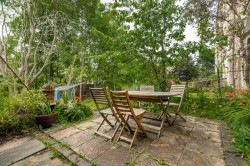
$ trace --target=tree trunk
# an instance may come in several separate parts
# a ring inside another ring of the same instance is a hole
[[[166,81],[167,77],[166,70],[166,64],[165,60],[162,60],[161,63],[161,78],[160,87],[161,91],[166,91],[167,84]]]
[[[218,88],[218,92],[220,99],[221,97],[221,85],[220,76],[220,72],[219,67],[216,67],[217,78]]]

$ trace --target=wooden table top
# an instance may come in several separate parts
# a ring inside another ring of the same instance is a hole
[[[128,91],[129,96],[133,98],[134,97],[145,97],[156,98],[160,98],[169,97],[181,95],[181,93],[177,92],[157,92],[141,91]]]

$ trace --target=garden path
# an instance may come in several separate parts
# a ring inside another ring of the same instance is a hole
[[[231,141],[226,128],[221,123],[203,118],[185,116],[187,122],[178,119],[174,125],[170,127],[166,124],[165,129],[159,139],[156,139],[157,135],[148,131],[148,138],[138,136],[132,149],[128,148],[128,144],[121,142],[110,141],[102,137],[94,135],[94,132],[98,126],[102,119],[98,117],[64,129],[59,129],[56,127],[39,132],[35,134],[35,138],[40,140],[63,157],[63,160],[48,158],[50,152],[46,151],[40,154],[45,159],[35,164],[48,163],[45,165],[66,165],[70,164],[83,165],[90,165],[94,164],[101,165],[123,165],[127,164],[134,165],[165,165],[191,166],[195,165],[206,166],[242,165],[242,160],[229,154],[223,153],[223,145],[229,145]],[[15,163],[15,165],[24,165],[40,156],[37,154]],[[112,132],[113,129],[106,125],[102,130],[108,134]],[[2,152],[6,154],[6,149],[2,150],[4,146],[0,146],[0,160]],[[160,122],[145,119],[145,123],[158,123]]]

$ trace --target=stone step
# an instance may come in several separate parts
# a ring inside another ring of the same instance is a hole
[[[30,140],[30,141],[23,143],[17,146],[10,149],[4,151],[0,153],[0,166],[10,165],[11,164],[21,160],[34,154],[44,149],[46,149],[45,148],[44,144],[37,140]]]

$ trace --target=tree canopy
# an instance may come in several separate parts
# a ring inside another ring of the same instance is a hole
[[[184,42],[185,37],[184,33],[187,22],[185,8],[177,5],[175,0],[155,1],[148,1],[144,0],[134,1],[116,1],[112,3],[104,5],[98,0],[54,1],[29,1],[27,0],[22,2],[18,1],[9,1],[1,2],[3,23],[1,28],[8,33],[3,33],[0,40],[2,48],[0,52],[2,57],[8,62],[28,87],[39,88],[44,84],[51,81],[61,84],[70,84],[74,82],[92,82],[99,86],[107,86],[113,89],[118,89],[134,87],[143,84],[152,84],[156,86],[158,90],[165,90],[172,79],[183,81],[179,76],[190,72],[188,81],[199,75],[198,68],[203,67],[203,68],[210,67],[214,55],[206,45],[206,37],[204,37],[203,46],[198,43]],[[12,73],[8,71],[5,65],[1,63],[1,74],[5,81],[11,93],[15,92],[19,87],[19,81],[12,77]],[[198,51],[202,54],[197,59],[194,55]],[[196,65],[197,62],[202,63],[202,65]],[[7,12],[12,10],[14,14]]]

